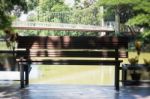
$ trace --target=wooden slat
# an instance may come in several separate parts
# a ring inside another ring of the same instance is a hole
[[[67,36],[61,37],[57,36],[45,37],[32,36],[30,37],[19,37],[18,39],[19,45],[18,43],[18,48],[29,48],[29,49],[31,48],[36,49],[40,48],[53,49],[95,49],[106,48],[113,49],[117,47],[120,48],[127,48],[128,46],[127,39],[122,37],[117,37],[119,38],[115,37],[71,37]]]
[[[29,57],[97,57],[101,58],[99,57],[104,58],[114,58],[116,55],[115,51],[110,51],[106,50],[102,51],[69,51],[53,50],[39,50],[41,51],[37,50],[33,50],[29,51],[18,51],[17,53],[17,57],[22,57],[20,56]],[[119,51],[118,56],[120,58],[124,58],[128,56],[127,52],[125,51]]]
[[[45,36],[25,36],[23,37],[19,37],[18,40],[18,48],[33,49],[37,49],[35,50],[23,52],[19,51],[17,54],[18,58],[19,56],[32,57],[99,57],[112,58],[116,57],[116,53],[114,52],[108,51],[108,49],[114,49],[119,48],[123,50],[120,50],[117,56],[119,58],[123,58],[128,57],[128,55],[127,51],[125,51],[128,47],[127,39],[123,37],[75,37],[63,36],[65,37],[57,36],[49,36],[51,37]],[[88,48],[88,51],[58,51],[58,49],[85,49],[87,50]],[[92,51],[92,49],[102,49],[105,51]],[[44,49],[42,50],[36,50],[38,49]],[[52,49],[50,50],[46,50],[48,49]],[[52,50],[53,49],[53,52]]]
[[[117,61],[113,60],[21,60],[23,61],[19,61],[17,62],[22,62],[22,63],[26,62],[34,64],[38,64],[41,65],[39,64],[48,65],[114,65],[117,63],[115,62],[120,63],[123,61],[121,60]]]
[[[86,43],[88,44],[85,43],[71,44],[70,45],[66,44],[57,44],[59,45],[47,44],[48,45],[44,44],[46,45],[42,44],[44,45],[40,44],[31,44],[33,43],[29,44],[25,43],[20,43],[18,48],[24,48],[31,49],[29,48],[36,49],[103,49],[101,48],[106,49],[115,49],[117,46],[120,50],[120,48],[126,48],[127,46],[127,44],[122,43],[117,45],[113,45],[111,42],[110,44],[106,43],[101,44],[97,43],[94,45],[90,44]]]

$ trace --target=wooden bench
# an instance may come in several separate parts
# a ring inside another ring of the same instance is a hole
[[[119,91],[119,73],[120,63],[123,61],[118,59],[120,58],[124,58],[128,57],[128,51],[127,53],[128,46],[128,42],[127,38],[123,37],[83,37],[77,37],[61,36],[63,37],[57,36],[44,36],[46,37],[38,36],[19,36],[17,42],[18,42],[18,46],[16,50],[17,54],[16,55],[17,60],[20,66],[21,74],[21,80],[20,85],[21,83],[21,88],[24,88],[29,83],[28,78],[29,80],[29,68],[32,63],[38,64],[51,65],[102,65],[114,65],[115,67],[115,89]],[[25,73],[25,78],[24,75],[24,71]]]

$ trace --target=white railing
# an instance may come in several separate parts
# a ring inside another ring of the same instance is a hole
[[[12,25],[12,27],[19,29],[34,29],[36,30],[41,29],[45,29],[54,30],[52,29],[57,30],[76,30],[91,31],[114,31],[114,27],[112,26],[107,26],[107,25],[102,27],[102,26],[87,25],[77,24],[60,23],[48,22],[38,22],[22,21],[14,21]]]

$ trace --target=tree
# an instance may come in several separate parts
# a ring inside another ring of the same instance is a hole
[[[78,1],[79,2],[75,1],[78,2],[74,4],[76,4],[74,8],[73,9],[73,13],[71,21],[73,23],[81,24],[94,25],[100,25],[100,22],[102,18],[102,14],[100,12],[100,7],[96,5],[96,1],[94,0],[85,0],[84,2]]]
[[[99,25],[102,17],[100,13],[99,13],[100,11],[99,6],[96,5],[96,0],[89,0],[82,2],[80,1],[82,0],[75,0],[75,6],[71,7],[71,8],[67,5],[65,5],[64,0],[31,0],[34,2],[28,2],[28,4],[30,8],[28,9],[32,9],[34,13],[33,13],[28,16],[28,20],[31,21],[38,21],[45,22],[43,21],[50,22],[68,23],[77,24],[85,24],[89,25],[90,24],[95,25]],[[86,33],[66,31],[49,31],[45,30],[47,31],[28,31],[28,34],[31,33],[31,35],[66,35],[70,34],[74,36],[83,35],[88,35],[92,33]],[[83,6],[80,6],[80,4],[83,4]],[[93,32],[94,36],[96,33],[94,34]],[[35,4],[32,4],[33,3]]]
[[[38,5],[38,1],[40,0],[28,0],[27,3],[28,10],[34,10],[36,6],[37,8]]]
[[[15,15],[19,16],[22,11],[27,12],[27,9],[26,0],[0,0],[0,29],[3,29],[11,26],[12,19],[15,17],[17,16]]]
[[[38,21],[45,22],[43,21],[50,22],[64,22],[68,17],[69,16],[65,17],[67,16],[62,13],[58,13],[61,12],[66,12],[66,14],[69,10],[69,8],[66,4],[65,6],[64,0],[31,0],[30,2],[30,0],[27,2],[28,8],[30,11],[31,9],[33,13],[30,13],[28,16],[27,20],[30,21]],[[43,31],[39,30],[36,31],[34,30],[35,31],[29,30],[25,31],[20,31],[25,34],[24,35],[28,34],[29,35],[47,35],[62,34],[64,33],[62,30],[60,34],[60,31],[52,31],[44,30],[46,31],[42,30]]]
[[[38,4],[38,8],[40,9],[37,9],[43,13],[52,12],[54,12],[64,11],[68,10],[68,6],[66,5],[65,4],[63,0],[39,0]]]
[[[127,23],[125,23],[131,26],[137,26],[144,29],[143,34],[142,35],[145,40],[150,43],[150,9],[149,4],[150,6],[150,0],[144,0],[140,1],[142,0],[137,0],[137,6],[136,4],[133,8],[136,13],[135,12],[135,16],[132,17],[134,18],[129,19]]]
[[[142,35],[144,36],[142,37],[148,37],[149,39],[150,35],[150,9],[149,4],[150,6],[150,0],[133,0],[135,1],[131,0],[100,0],[98,1],[100,5],[107,6],[110,11],[109,7],[110,8],[114,11],[117,9],[118,9],[118,11],[120,18],[120,23],[121,23],[128,26],[132,33],[133,32],[134,32],[133,28],[131,27],[138,27],[142,29],[143,28],[144,30]]]

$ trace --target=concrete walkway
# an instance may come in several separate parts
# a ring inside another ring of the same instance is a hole
[[[37,84],[33,84],[28,87],[24,89],[20,89],[17,85],[4,86],[0,86],[0,99],[150,99],[150,87],[127,87],[121,88],[120,92],[117,92],[115,91],[113,86],[107,86],[89,85],[55,85]]]

